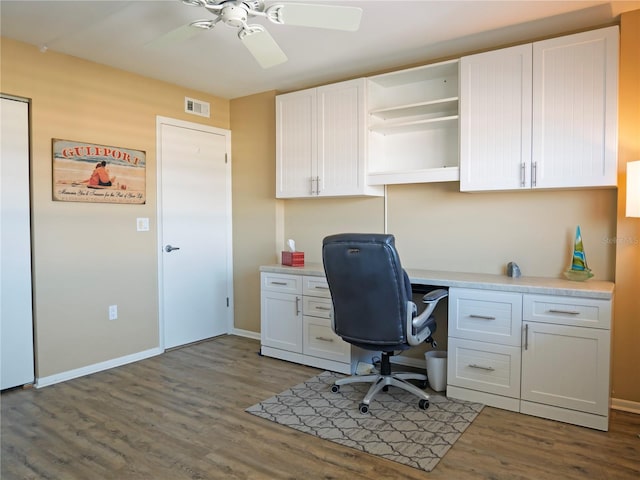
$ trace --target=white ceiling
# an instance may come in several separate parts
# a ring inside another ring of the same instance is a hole
[[[610,23],[625,11],[640,9],[640,1],[482,1],[376,0],[364,1],[342,0],[299,0],[295,3],[333,4],[362,7],[363,13],[360,28],[356,33],[274,24],[260,18],[251,21],[265,26],[288,57],[288,62],[268,69],[262,69],[239,40],[234,29],[222,23],[187,40],[154,47],[147,45],[161,36],[195,20],[214,18],[206,9],[183,5],[180,0],[96,1],[10,1],[0,0],[0,32],[2,36],[32,44],[43,50],[56,51],[230,99],[269,90],[292,90],[382,70],[459,54]],[[288,1],[266,0],[267,6]]]

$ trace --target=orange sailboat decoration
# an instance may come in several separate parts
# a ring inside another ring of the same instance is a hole
[[[568,280],[583,281],[593,277],[593,274],[588,266],[582,240],[580,226],[577,226],[572,257],[571,267],[563,273]]]

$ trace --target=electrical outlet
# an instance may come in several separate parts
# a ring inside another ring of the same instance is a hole
[[[109,308],[109,320],[115,320],[118,318],[117,305],[110,305]]]

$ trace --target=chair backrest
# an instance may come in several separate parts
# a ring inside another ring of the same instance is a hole
[[[322,255],[324,268],[333,303],[333,330],[346,341],[364,348],[383,350],[400,350],[408,348],[406,330],[407,301],[411,299],[411,286],[408,278],[402,267],[395,245],[394,235],[386,234],[339,234],[326,237],[323,241]]]

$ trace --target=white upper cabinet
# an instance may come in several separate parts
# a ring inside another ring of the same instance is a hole
[[[365,79],[358,79],[276,96],[276,198],[289,198],[333,196],[383,195],[383,187],[370,187],[366,181],[366,176]]]
[[[543,188],[605,187],[617,185],[617,121],[618,27],[606,28],[461,58],[461,147],[461,191],[505,190]]]
[[[451,181],[457,181],[459,177],[458,161],[459,157],[458,120],[458,60],[453,60],[369,77],[367,86],[369,115],[368,123],[369,137],[368,182],[373,185]]]
[[[511,190],[530,186],[531,154],[532,82],[532,45],[528,44],[465,57],[460,62],[461,79],[460,84],[460,187],[461,191],[494,190]]]
[[[619,45],[619,28],[615,26],[539,42],[533,44],[533,138],[532,161],[534,172],[533,186],[539,188],[605,186],[617,186],[618,55]]]

